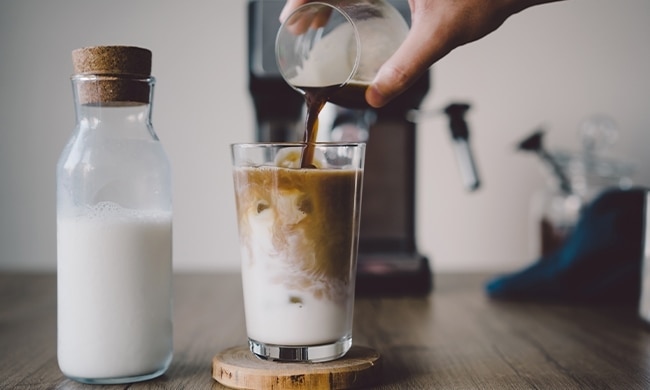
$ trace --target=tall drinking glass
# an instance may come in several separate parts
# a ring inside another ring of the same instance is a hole
[[[343,356],[351,347],[356,266],[365,144],[315,143],[314,164],[309,168],[300,168],[300,159],[304,144],[296,143],[252,143],[232,145],[233,173],[241,252],[243,289],[247,332],[251,351],[260,358],[282,361],[319,362],[332,360]]]

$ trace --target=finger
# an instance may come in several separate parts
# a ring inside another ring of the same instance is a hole
[[[332,8],[328,6],[322,6],[324,7],[319,7],[318,12],[314,15],[314,19],[311,25],[311,28],[318,29],[316,28],[324,27],[328,22],[332,13]]]
[[[435,27],[437,25],[436,21],[430,21],[423,23],[414,22],[412,28],[403,43],[398,49],[384,64],[380,69],[366,92],[366,100],[370,106],[379,108],[385,105],[408,88],[423,74],[428,70],[430,66],[449,52],[444,43],[448,40],[441,34],[436,34]]]
[[[281,23],[284,23],[285,21],[288,17],[295,9],[304,4],[308,2],[308,0],[287,0],[280,14],[279,18]]]
[[[294,35],[299,35],[303,34],[307,32],[314,21],[315,13],[310,9],[306,10],[302,9],[296,12],[292,12],[283,23],[283,26]]]
[[[320,4],[312,4],[314,5],[293,10],[286,18],[283,23],[283,26],[289,31],[295,35],[300,35],[305,33],[310,29],[317,29],[325,26],[329,20],[332,11],[331,7]]]

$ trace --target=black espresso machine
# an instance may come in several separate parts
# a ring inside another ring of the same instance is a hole
[[[430,86],[430,76],[427,72],[405,93],[381,109],[365,110],[352,110],[339,107],[335,108],[335,117],[329,129],[324,129],[322,120],[319,133],[338,130],[350,125],[367,133],[366,152],[356,288],[359,294],[419,295],[428,293],[433,287],[432,274],[428,258],[417,251],[415,236],[415,219],[416,125],[410,114],[417,111]],[[249,88],[255,109],[257,141],[269,141],[278,142],[301,141],[304,133],[304,97],[285,82],[277,68],[275,56],[275,37],[280,26],[279,15],[286,0],[249,0],[248,7]],[[444,110],[450,119],[450,125],[457,149],[462,172],[469,172],[471,189],[478,188],[478,180],[467,142],[468,132],[463,116],[469,105],[452,104]],[[396,7],[410,25],[410,12],[407,0],[389,2]]]

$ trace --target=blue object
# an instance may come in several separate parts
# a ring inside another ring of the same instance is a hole
[[[501,276],[489,281],[485,287],[489,297],[497,299],[595,303],[627,302],[631,303],[638,302],[641,282],[641,269],[644,246],[645,205],[646,189],[636,188],[627,190],[614,189],[603,192],[585,208],[573,231],[562,246],[552,254],[541,258],[529,267],[513,274]]]

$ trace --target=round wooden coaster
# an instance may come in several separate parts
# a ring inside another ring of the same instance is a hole
[[[328,362],[314,363],[277,362],[264,360],[257,357],[245,346],[227,349],[213,357],[212,377],[220,383],[231,388],[243,389],[350,389],[369,386],[375,383],[379,379],[381,367],[381,358],[379,353],[372,349],[360,346],[353,346],[344,357]]]

